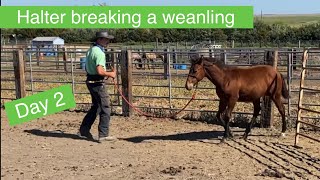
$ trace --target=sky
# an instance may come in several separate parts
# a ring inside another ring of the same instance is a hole
[[[1,0],[2,6],[86,6],[97,5],[100,3],[105,3],[111,6],[181,6],[179,5],[188,6],[229,6],[254,6],[254,13],[257,14],[263,13],[264,14],[313,14],[315,13],[320,14],[320,0]]]

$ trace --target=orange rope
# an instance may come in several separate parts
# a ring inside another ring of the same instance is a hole
[[[127,103],[130,107],[131,107],[141,115],[143,115],[149,117],[158,117],[152,114],[146,113],[140,110],[130,103],[125,97],[122,92],[117,85],[116,81],[113,79],[114,84],[116,88],[122,97]],[[163,116],[165,117],[172,118],[181,112],[189,105],[191,101],[195,99],[196,91],[194,91],[194,92],[191,99],[188,102],[183,108],[174,114],[172,114],[169,116]]]

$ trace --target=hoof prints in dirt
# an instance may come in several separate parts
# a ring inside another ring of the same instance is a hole
[[[309,154],[300,152],[293,147],[276,143],[265,142],[260,140],[256,141],[251,141],[234,140],[227,142],[228,145],[253,159],[259,163],[267,167],[267,169],[260,173],[256,174],[256,176],[264,176],[280,178],[284,177],[288,179],[320,179],[320,164],[317,158],[311,157]]]
[[[173,176],[181,172],[181,170],[185,170],[185,167],[179,166],[178,168],[172,167],[167,168],[161,171],[161,173],[168,174],[169,174]]]

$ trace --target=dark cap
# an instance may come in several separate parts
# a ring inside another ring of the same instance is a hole
[[[99,31],[101,32],[96,32],[96,38],[95,36],[96,39],[101,38],[114,39],[114,37],[115,36],[109,35],[107,31]]]

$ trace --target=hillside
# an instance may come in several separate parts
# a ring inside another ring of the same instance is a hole
[[[320,13],[318,14],[286,14],[282,15],[274,14],[264,14],[262,17],[262,19],[265,23],[270,24],[278,23],[281,24],[286,24],[292,26],[297,26],[306,25],[314,23],[320,23]],[[261,17],[260,15],[256,15],[255,19],[261,19]]]

